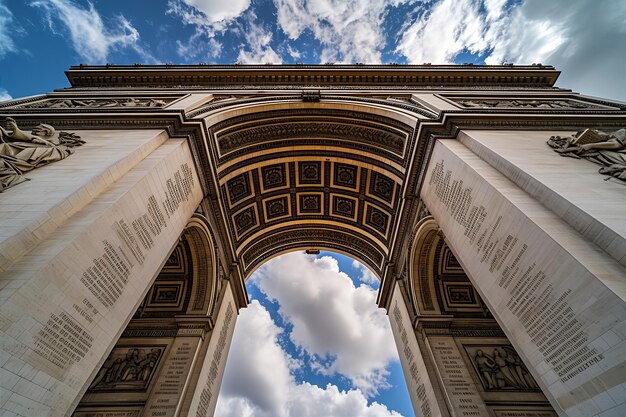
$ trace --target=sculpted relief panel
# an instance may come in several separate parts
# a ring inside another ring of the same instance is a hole
[[[78,135],[66,132],[57,132],[52,126],[45,124],[38,125],[30,133],[21,130],[14,119],[6,117],[5,122],[8,130],[0,126],[0,192],[28,180],[23,173],[56,161],[66,158],[74,152],[73,148],[85,143]]]
[[[90,391],[121,391],[138,390],[145,391],[147,388],[161,358],[165,349],[165,346],[148,346],[136,347],[115,347],[105,362],[89,388]]]
[[[58,98],[39,101],[20,106],[26,108],[58,109],[69,108],[77,109],[82,108],[161,108],[166,106],[180,97],[161,97],[139,98],[132,97],[114,98],[87,98],[78,97],[74,98]]]
[[[546,143],[562,156],[586,159],[601,166],[598,172],[617,179],[626,186],[626,127],[610,133],[607,133],[599,130],[591,129],[582,130],[568,137],[552,136]]]
[[[476,373],[479,377],[484,389],[489,391],[510,390],[539,390],[539,387],[524,364],[521,359],[512,346],[508,345],[500,346],[466,346],[464,347]]]
[[[591,110],[606,109],[607,107],[570,99],[552,99],[546,98],[542,99],[528,98],[511,99],[489,98],[469,98],[465,99],[457,98],[451,98],[451,100],[465,108],[489,108],[532,109],[544,110],[557,109],[587,109]]]

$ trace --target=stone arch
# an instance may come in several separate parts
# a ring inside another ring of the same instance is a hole
[[[188,308],[186,313],[201,314],[211,314],[215,305],[218,292],[218,259],[212,233],[208,224],[205,218],[199,214],[195,214],[190,220],[186,226],[181,236],[185,241],[190,249],[191,258],[191,271],[193,279],[192,291]]]
[[[408,284],[411,302],[417,314],[438,313],[439,311],[432,273],[434,266],[434,250],[439,242],[442,238],[439,227],[432,216],[429,216],[419,221],[414,230],[413,234],[414,238],[410,251],[408,270]]]
[[[432,216],[427,216],[418,222],[414,230],[414,236],[409,263],[409,285],[411,300],[417,314],[443,314],[457,317],[492,318],[464,270],[451,249],[437,223]]]
[[[380,278],[389,260],[394,234],[393,226],[401,205],[401,191],[419,119],[427,117],[408,110],[408,100],[401,105],[396,101],[377,98],[336,97],[324,96],[315,102],[303,101],[300,96],[287,96],[266,96],[255,100],[230,98],[214,104],[215,111],[200,114],[208,128],[207,146],[212,152],[232,246],[238,259],[242,275],[247,276],[260,265],[277,254],[301,248],[318,247],[349,254],[368,266]]]

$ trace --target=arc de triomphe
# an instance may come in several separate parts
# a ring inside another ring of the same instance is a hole
[[[248,303],[244,281],[260,264],[286,251],[327,249],[347,254],[367,265],[382,280],[377,303],[388,312],[416,416],[526,417],[626,415],[626,130],[626,105],[552,87],[560,73],[550,66],[443,66],[357,65],[113,66],[73,66],[67,73],[72,88],[2,103],[0,140],[0,407],[6,416],[57,416],[106,417],[212,415],[238,311]]]

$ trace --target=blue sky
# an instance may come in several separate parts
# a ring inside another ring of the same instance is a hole
[[[41,93],[68,86],[63,71],[74,64],[185,63],[295,63],[355,63],[477,63],[498,64],[505,62],[528,64],[539,62],[553,65],[564,72],[557,85],[587,94],[626,101],[626,85],[623,74],[626,63],[626,2],[619,0],[387,0],[109,0],[0,0],[0,100]]]

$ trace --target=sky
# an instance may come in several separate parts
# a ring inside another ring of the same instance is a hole
[[[556,85],[589,95],[626,101],[626,0],[263,0],[0,0],[0,100],[43,93],[68,86],[63,72],[71,65],[84,64],[235,63],[327,63],[426,63],[525,64],[540,63],[552,65],[563,72]]]
[[[387,314],[375,305],[379,279],[365,266],[344,255],[328,252],[312,255],[301,252],[292,252],[275,258],[260,267],[246,282],[251,305],[240,311],[227,361],[215,417],[414,417]]]

